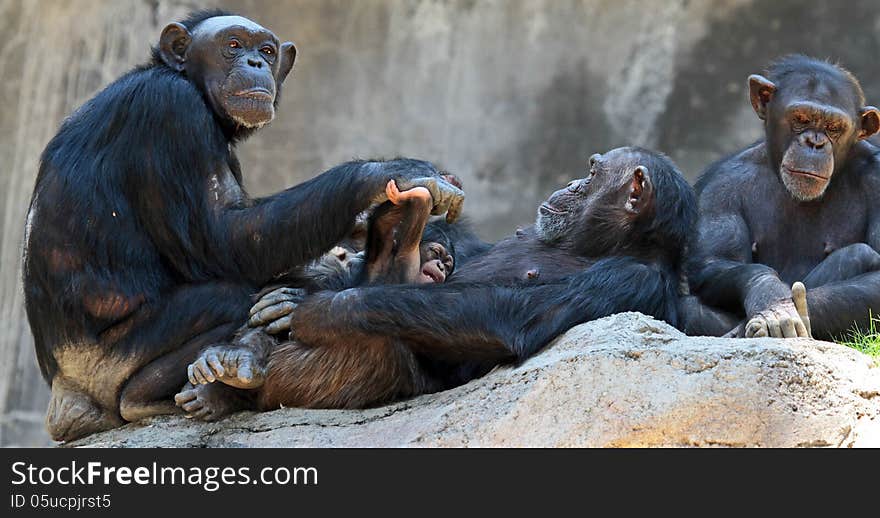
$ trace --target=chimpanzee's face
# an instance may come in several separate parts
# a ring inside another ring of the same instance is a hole
[[[215,113],[245,128],[257,128],[268,123],[274,118],[276,101],[281,84],[291,69],[296,55],[296,48],[289,42],[282,44],[272,32],[250,20],[237,16],[216,16],[203,21],[190,34],[181,24],[171,24],[164,30],[160,43],[163,59],[171,66],[185,73],[205,94]]]
[[[844,166],[853,144],[875,133],[880,123],[880,115],[874,107],[862,107],[849,80],[842,77],[789,77],[783,86],[779,86],[760,76],[754,75],[749,78],[753,105],[759,117],[764,119],[768,151],[771,163],[786,188],[795,200],[809,201],[821,198],[827,189],[834,174]]]
[[[443,283],[452,272],[454,267],[454,261],[453,257],[442,244],[430,241],[423,241],[420,245],[420,258],[421,264],[418,282],[423,283]]]
[[[590,169],[587,177],[570,182],[566,187],[555,192],[539,206],[536,222],[536,230],[543,241],[557,243],[585,250],[591,245],[582,241],[601,241],[618,239],[620,233],[624,232],[649,203],[652,191],[647,169],[642,163],[640,152],[631,148],[618,148],[603,154],[595,154],[590,157]]]

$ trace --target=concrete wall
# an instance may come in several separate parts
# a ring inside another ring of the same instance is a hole
[[[669,153],[692,179],[707,163],[759,137],[760,127],[747,101],[746,76],[781,54],[798,51],[839,60],[861,77],[870,102],[880,103],[880,3],[871,0],[829,1],[775,0],[220,0],[197,5],[221,5],[253,18],[299,46],[299,60],[288,83],[276,123],[240,147],[247,185],[252,194],[266,194],[305,179],[339,162],[355,157],[407,155],[430,159],[463,178],[468,195],[466,210],[486,238],[495,238],[532,219],[537,202],[568,179],[582,175],[589,154],[623,144],[645,145]],[[40,152],[66,114],[131,66],[143,61],[163,25],[197,4],[171,0],[0,0],[0,225],[0,444],[46,444],[42,423],[48,393],[37,373],[22,303],[19,267],[23,223]]]

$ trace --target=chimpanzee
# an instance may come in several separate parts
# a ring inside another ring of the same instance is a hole
[[[454,220],[463,199],[462,192],[441,178],[433,165],[419,160],[357,161],[343,164],[309,181],[267,198],[250,199],[241,186],[241,170],[233,146],[273,119],[283,81],[292,68],[297,52],[292,42],[281,43],[273,33],[250,20],[221,11],[205,11],[164,27],[150,63],[136,68],[109,85],[66,120],[44,151],[26,225],[24,264],[26,306],[42,376],[53,385],[46,426],[55,440],[68,440],[154,414],[177,411],[172,398],[186,380],[185,367],[205,345],[229,339],[246,319],[252,293],[289,269],[317,258],[350,232],[356,216],[373,203],[385,201],[385,185],[393,178],[402,190],[421,185],[431,192],[435,212]]]
[[[794,305],[791,284],[803,280],[813,336],[825,339],[840,336],[857,324],[866,325],[870,311],[880,312],[880,207],[875,196],[880,188],[880,162],[877,147],[865,140],[880,130],[880,111],[867,105],[857,78],[839,66],[795,54],[781,59],[770,66],[765,75],[749,76],[752,106],[765,127],[766,138],[709,167],[696,184],[699,201],[700,221],[687,274],[694,293],[714,310],[727,311],[735,320],[746,318],[744,336],[807,337],[811,332]],[[723,334],[732,321],[710,318],[711,323],[697,322],[689,326],[710,334]],[[795,297],[804,297],[800,285]]]
[[[696,195],[678,170],[664,155],[638,148],[620,148],[590,158],[590,175],[552,194],[538,209],[536,225],[496,244],[491,250],[458,267],[445,284],[360,287],[339,292],[320,292],[302,301],[290,300],[292,309],[272,314],[288,313],[291,340],[271,350],[264,383],[255,392],[254,407],[266,410],[286,406],[329,408],[358,408],[453,386],[478,376],[500,363],[523,360],[538,351],[557,335],[577,324],[622,311],[640,311],[677,325],[679,267],[688,234],[696,219]],[[229,408],[214,397],[194,404],[200,418],[216,419]]]

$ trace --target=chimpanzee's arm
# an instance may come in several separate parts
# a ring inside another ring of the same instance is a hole
[[[524,286],[497,286],[455,283],[447,285],[413,286],[382,286],[352,289],[339,293],[322,292],[300,304],[294,312],[291,326],[295,339],[308,346],[331,346],[341,340],[349,341],[382,336],[400,339],[414,350],[429,357],[452,361],[497,361],[526,358],[543,347],[559,334],[580,323],[625,311],[639,311],[677,324],[675,285],[672,276],[659,269],[624,258],[610,258],[601,261],[565,283]]]
[[[354,225],[356,216],[374,202],[383,200],[386,185],[390,179],[396,179],[403,187],[412,179],[436,177],[439,185],[444,182],[430,163],[415,160],[399,159],[386,162],[351,162],[332,169],[315,178],[270,197],[259,199],[250,207],[226,209],[219,217],[218,238],[225,238],[240,270],[252,281],[262,283],[296,265],[300,265],[317,258],[350,233]],[[435,197],[435,203],[451,197],[447,191]],[[438,187],[446,190],[455,188],[445,184]]]
[[[693,256],[689,263],[689,279],[695,292],[707,304],[737,312],[744,311],[746,315],[751,316],[767,308],[772,302],[791,297],[790,287],[783,283],[775,270],[768,266],[752,262],[751,236],[748,226],[736,207],[730,205],[727,200],[719,200],[719,193],[705,192],[700,197],[700,215],[697,236],[693,241]]]

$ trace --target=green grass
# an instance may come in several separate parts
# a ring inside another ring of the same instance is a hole
[[[866,330],[860,329],[858,325],[854,326],[846,336],[835,341],[841,344],[855,349],[873,358],[876,363],[880,363],[880,317],[870,314],[870,322]]]

